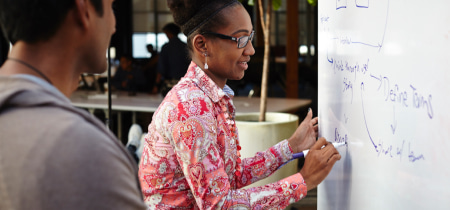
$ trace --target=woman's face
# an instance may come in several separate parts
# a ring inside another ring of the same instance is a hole
[[[206,43],[207,55],[207,63],[209,68],[204,70],[208,76],[210,76],[217,85],[223,88],[226,83],[227,79],[234,80],[241,80],[244,76],[245,71],[248,67],[247,61],[248,63],[250,60],[250,56],[254,55],[255,51],[250,40],[244,48],[238,48],[236,41],[225,39],[217,38],[213,36],[208,36]],[[250,17],[248,13],[242,5],[229,7],[223,10],[222,13],[228,24],[226,27],[219,28],[218,30],[213,32],[239,38],[243,36],[250,36],[253,30],[253,28]]]

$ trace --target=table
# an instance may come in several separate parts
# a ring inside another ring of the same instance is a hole
[[[112,110],[121,111],[144,112],[155,112],[162,101],[163,97],[159,94],[154,95],[141,93],[137,93],[136,95],[132,96],[125,92],[116,92],[112,94]],[[70,98],[72,103],[75,107],[91,109],[108,109],[108,101],[107,94],[101,94],[95,91],[75,91]]]
[[[153,95],[150,94],[138,93],[134,96],[129,95],[125,92],[120,92],[112,94],[112,110],[122,111],[143,112],[155,112],[164,98],[159,94]],[[100,94],[95,91],[77,91],[70,97],[71,103],[76,107],[91,109],[108,109],[107,94]],[[305,108],[310,105],[312,101],[308,99],[271,98],[268,98],[267,105],[267,112],[293,112]],[[250,97],[235,96],[233,100],[237,113],[259,112],[260,98],[256,97],[248,98]]]
[[[132,111],[132,120],[134,124],[136,121],[136,112],[148,112],[152,113],[156,111],[163,99],[163,97],[159,94],[154,95],[142,93],[138,93],[132,96],[125,92],[116,92],[112,94],[112,101],[111,110],[118,111],[118,137],[121,138],[122,134],[121,135],[120,111]],[[89,109],[88,110],[92,113],[94,109],[101,109],[106,111],[108,108],[108,101],[107,94],[101,94],[95,91],[86,91],[75,91],[70,98],[72,104],[76,107]],[[267,112],[288,112],[293,113],[299,110],[307,108],[311,104],[312,100],[308,99],[271,98],[268,98],[267,103]],[[237,96],[233,98],[233,102],[236,108],[236,114],[254,112],[259,112],[260,106],[260,98],[256,97],[249,98],[248,97]]]

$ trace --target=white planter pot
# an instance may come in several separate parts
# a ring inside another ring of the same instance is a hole
[[[252,157],[258,152],[264,151],[281,141],[290,137],[294,133],[298,126],[298,116],[292,114],[282,113],[270,113],[266,113],[266,122],[258,122],[259,113],[249,113],[236,115],[235,119],[239,134],[239,140],[241,147],[241,158]],[[294,160],[287,164],[270,176],[265,179],[261,180],[246,187],[246,188],[251,187],[260,186],[278,181],[293,174],[298,172],[298,161]]]

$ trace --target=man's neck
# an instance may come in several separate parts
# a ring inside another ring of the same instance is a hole
[[[0,74],[3,75],[28,74],[47,80],[65,95],[69,97],[74,90],[75,90],[78,83],[78,79],[79,73],[73,71],[71,66],[71,62],[67,54],[60,49],[51,48],[52,45],[40,46],[44,44],[33,44],[33,45],[22,42],[19,42],[14,45],[12,50],[8,57],[13,59],[8,59],[0,69]],[[72,71],[71,75],[68,71]]]

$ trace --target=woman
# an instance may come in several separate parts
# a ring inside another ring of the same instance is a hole
[[[238,135],[234,119],[235,110],[232,101],[232,90],[225,84],[228,79],[237,80],[243,78],[249,59],[255,53],[251,42],[254,32],[249,15],[240,3],[233,0],[210,1],[169,0],[168,4],[176,22],[188,37],[188,47],[192,57],[192,61],[185,76],[181,80],[167,95],[154,115],[145,144],[139,174],[145,201],[151,209],[284,209],[291,203],[298,201],[306,195],[306,191],[313,188],[324,179],[340,156],[334,147],[322,138],[316,144],[317,130],[317,118],[312,119],[311,110],[291,138],[283,141],[251,158],[241,159],[239,153],[240,149]],[[239,189],[270,175],[281,165],[291,159],[293,154],[313,146],[301,172],[272,184],[248,189]]]

